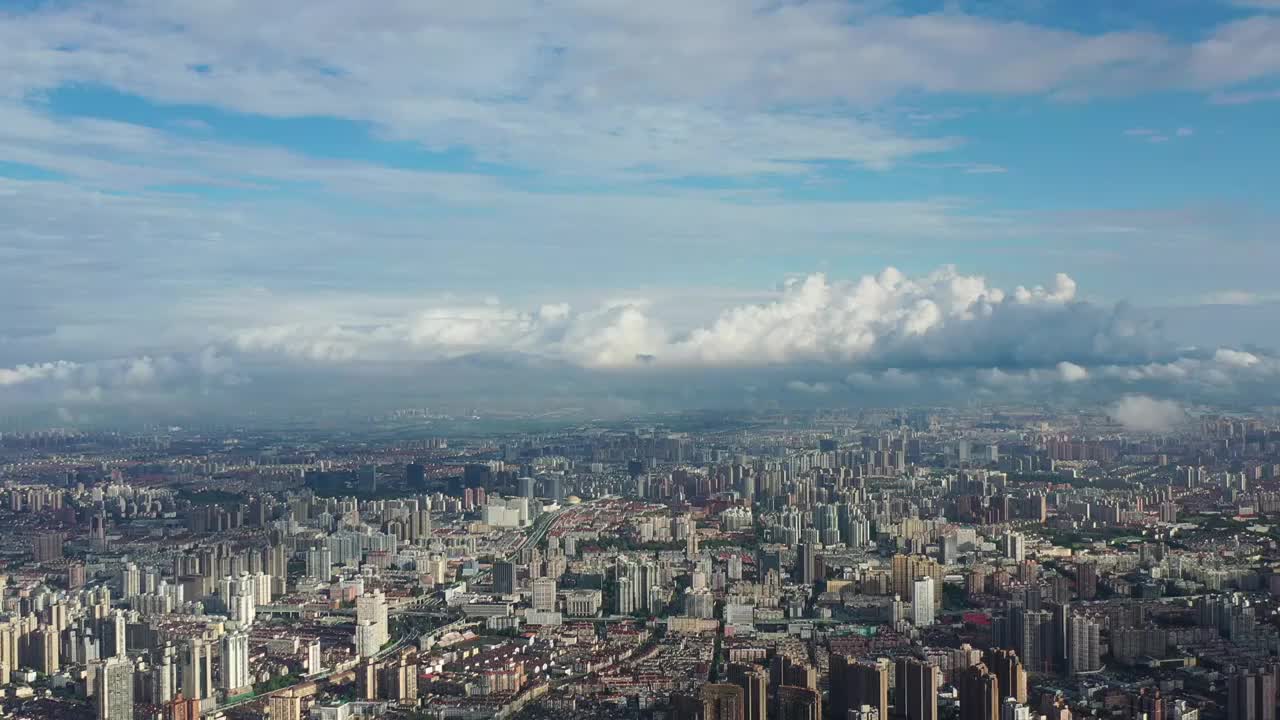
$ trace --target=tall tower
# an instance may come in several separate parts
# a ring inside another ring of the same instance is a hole
[[[898,698],[898,714],[912,720],[938,720],[937,700],[937,690],[940,683],[940,673],[938,668],[926,662],[912,658],[900,658],[897,662],[895,669]]]
[[[357,600],[357,624],[369,623],[374,634],[374,640],[379,647],[385,644],[389,638],[387,602],[382,590],[375,590],[360,596]]]
[[[1096,671],[1102,668],[1100,656],[1100,638],[1101,622],[1096,618],[1085,615],[1073,615],[1068,622],[1068,669],[1071,674],[1076,674]]]
[[[99,662],[94,680],[95,708],[98,720],[132,720],[134,703],[133,692],[133,682],[134,670],[132,662],[123,657],[115,657]]]
[[[820,698],[817,692],[810,688],[794,686],[783,686],[778,689],[778,720],[820,720]]]
[[[248,635],[242,631],[224,635],[221,641],[221,687],[229,695],[237,694],[236,691],[247,688],[251,685],[248,660],[249,654]]]
[[[959,692],[960,720],[999,720],[1001,708],[1000,688],[998,679],[984,664],[980,663],[969,668],[960,675],[957,685]]]
[[[713,684],[709,683],[703,686],[703,720],[745,720],[745,694],[742,688],[735,684]]]
[[[832,654],[830,664],[830,699],[833,717],[844,718],[850,710],[855,710],[864,704],[874,708],[884,719],[889,717],[889,689],[890,681],[888,664],[883,662],[855,662],[848,656]]]
[[[744,720],[765,720],[767,716],[769,688],[769,676],[767,671],[762,667],[752,664],[740,664],[736,663],[729,666],[729,679],[743,689],[744,697]]]
[[[1276,720],[1277,685],[1274,672],[1269,669],[1252,669],[1242,671],[1229,678],[1227,685],[1228,695],[1227,720]]]
[[[545,578],[539,578],[533,582],[532,597],[532,606],[535,611],[544,611],[551,612],[555,610],[557,589],[555,580],[546,576]]]
[[[160,705],[170,702],[179,691],[177,679],[177,666],[175,660],[175,651],[172,644],[166,643],[163,647],[155,651],[153,667],[152,695],[150,699],[153,704]]]
[[[923,576],[914,582],[911,604],[912,614],[912,623],[917,627],[926,627],[934,624],[934,579],[929,576]]]
[[[1025,704],[1027,700],[1027,674],[1016,652],[1010,650],[1002,649],[992,651],[987,654],[986,663],[998,679],[1000,692],[1004,698],[1014,697],[1019,704]]]
[[[183,693],[188,699],[201,700],[212,696],[213,692],[212,669],[212,647],[202,638],[196,637],[189,640],[186,651],[183,668]]]

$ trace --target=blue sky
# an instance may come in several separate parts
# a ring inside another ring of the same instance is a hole
[[[683,355],[678,343],[734,313],[760,313],[788,298],[787,281],[819,274],[836,289],[824,302],[846,303],[860,279],[894,268],[917,285],[901,301],[936,303],[939,267],[1013,296],[1016,286],[1052,288],[1061,272],[1075,281],[1071,300],[1106,307],[1121,301],[1169,315],[1196,306],[1200,327],[1238,326],[1234,340],[1261,343],[1274,306],[1280,148],[1280,4],[1270,0],[955,2],[906,1],[500,2],[147,2],[22,2],[0,10],[0,299],[0,369],[199,355],[210,348],[232,363],[400,362],[480,350],[531,352],[587,366],[612,365],[637,355]],[[864,326],[847,318],[835,347],[799,336],[773,361],[857,362],[884,349],[855,341]],[[1171,343],[1200,344],[1194,324],[1182,323]],[[443,329],[422,318],[462,318]],[[717,352],[715,364],[752,362]],[[899,335],[914,318],[876,333]],[[566,350],[566,336],[596,351]]]

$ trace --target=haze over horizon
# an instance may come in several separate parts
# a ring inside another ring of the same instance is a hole
[[[580,407],[586,413],[620,414],[673,408],[1027,400],[1098,403],[1134,412],[1134,427],[1193,405],[1280,406],[1280,291],[1277,287],[1280,167],[1280,5],[1264,0],[968,2],[814,1],[353,3],[329,2],[34,2],[0,7],[0,299],[0,424],[104,424],[123,417],[283,417],[337,407],[363,412],[436,403],[493,410]]]

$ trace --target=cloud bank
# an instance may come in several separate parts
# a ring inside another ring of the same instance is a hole
[[[1142,432],[1167,432],[1187,420],[1186,412],[1176,401],[1155,399],[1143,395],[1125,395],[1110,408],[1110,414],[1121,424],[1131,431]]]
[[[57,406],[153,403],[165,397],[179,404],[200,400],[245,402],[241,410],[253,410],[256,391],[271,382],[272,392],[306,394],[304,379],[363,393],[367,399],[393,386],[409,396],[464,398],[478,387],[485,402],[583,401],[583,393],[605,397],[623,390],[636,396],[679,387],[684,406],[730,402],[734,394],[848,403],[862,397],[934,400],[1125,396],[1112,409],[1118,420],[1136,430],[1158,430],[1177,420],[1182,406],[1155,398],[1166,396],[1217,399],[1248,396],[1257,401],[1277,395],[1280,360],[1266,352],[1236,348],[1184,348],[1163,338],[1159,325],[1125,304],[1104,306],[1078,298],[1076,281],[1060,273],[1049,284],[999,288],[981,277],[946,267],[915,278],[892,268],[849,281],[818,274],[787,280],[768,300],[736,304],[693,323],[672,321],[653,298],[619,299],[580,309],[559,301],[521,310],[491,298],[477,303],[450,301],[415,307],[410,301],[362,306],[292,300],[272,305],[254,301],[254,323],[232,313],[219,319],[224,329],[191,351],[103,360],[33,362],[0,369],[0,397],[17,404]],[[497,383],[509,386],[509,397],[493,397]]]

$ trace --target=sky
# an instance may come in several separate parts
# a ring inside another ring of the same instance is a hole
[[[1274,331],[1279,319],[1280,3],[1275,0],[698,0],[473,0],[469,2],[9,0],[0,4],[0,366],[0,424],[106,424],[126,418],[281,417],[342,407],[363,410],[427,406],[621,413],[688,407],[1083,398],[1099,401],[1280,403]]]

